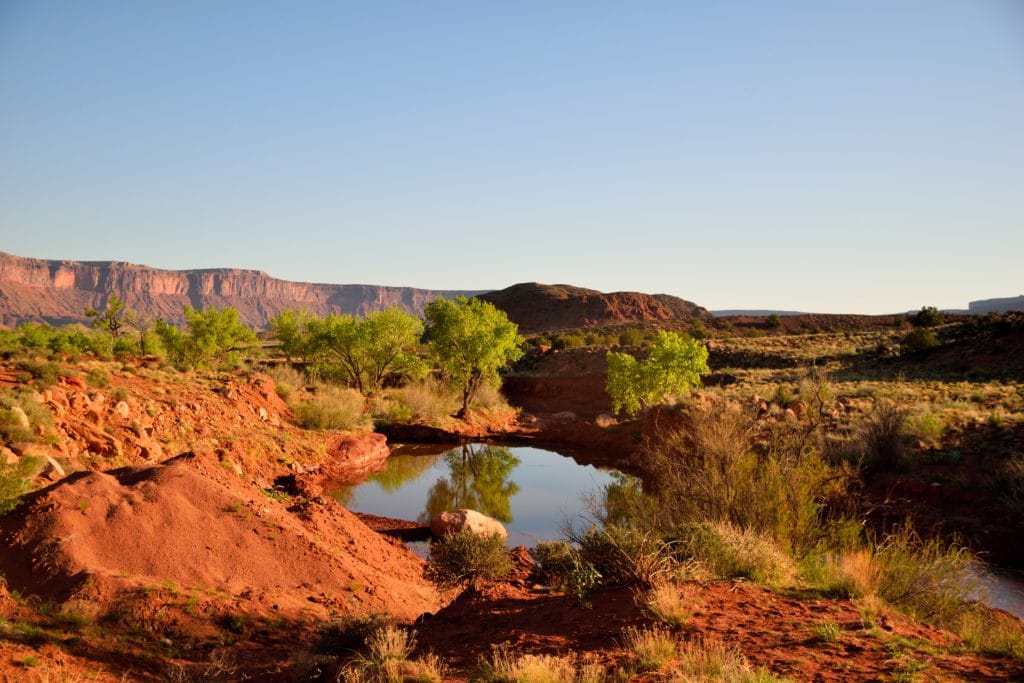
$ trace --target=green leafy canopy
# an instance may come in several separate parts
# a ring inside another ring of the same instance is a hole
[[[683,393],[699,385],[701,376],[708,372],[706,347],[687,337],[672,332],[660,331],[645,360],[638,360],[628,353],[608,352],[607,361],[606,389],[612,400],[613,408],[616,412],[623,411],[631,415],[638,413],[642,408],[663,401],[669,396]]]
[[[523,338],[518,334],[518,326],[510,321],[505,313],[490,303],[479,299],[467,299],[461,296],[454,300],[440,298],[428,304],[425,310],[426,332],[430,341],[432,358],[449,384],[462,390],[463,402],[460,415],[464,415],[475,392],[483,385],[498,385],[500,381],[498,370],[522,357]]]

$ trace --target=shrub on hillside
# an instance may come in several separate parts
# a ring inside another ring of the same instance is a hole
[[[7,444],[36,441],[38,433],[52,426],[53,422],[52,414],[41,405],[31,392],[8,389],[0,392],[0,442]]]
[[[938,347],[940,343],[935,333],[928,329],[922,328],[916,328],[906,335],[901,344],[901,351],[906,354],[923,354]]]
[[[41,459],[29,456],[20,457],[17,464],[9,465],[0,461],[0,516],[14,509],[19,503],[22,495],[31,490],[31,480],[35,475],[41,464]]]
[[[390,422],[407,422],[418,420],[428,423],[436,423],[455,413],[459,407],[459,399],[455,393],[433,378],[429,378],[410,383],[402,387],[389,391],[385,410],[379,417]],[[483,391],[483,387],[477,391]]]
[[[886,536],[875,548],[874,555],[879,570],[878,595],[890,604],[917,618],[952,627],[967,609],[968,601],[978,595],[981,588],[980,567],[976,558],[969,550],[955,543],[946,543],[938,539],[922,539],[908,524],[904,524]]]
[[[319,393],[310,399],[297,402],[292,406],[296,422],[300,426],[307,429],[331,429],[349,431],[359,431],[368,429],[373,425],[364,411],[364,397],[355,389],[325,388]]]

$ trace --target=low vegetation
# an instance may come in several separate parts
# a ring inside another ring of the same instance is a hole
[[[471,591],[479,579],[494,579],[506,576],[512,569],[511,561],[505,549],[504,538],[497,534],[490,535],[478,534],[468,530],[464,530],[453,534],[446,535],[442,540],[432,543],[430,551],[430,561],[426,568],[426,577],[441,587],[448,588],[468,585]]]

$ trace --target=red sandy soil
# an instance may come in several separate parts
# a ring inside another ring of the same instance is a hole
[[[678,633],[683,640],[708,637],[739,649],[751,664],[797,681],[885,681],[917,665],[923,680],[1015,681],[1024,678],[1024,664],[1003,658],[942,652],[954,649],[959,641],[952,633],[918,623],[897,614],[882,615],[877,631],[864,628],[858,608],[848,600],[832,600],[779,594],[739,581],[690,582],[695,611],[692,620]],[[465,593],[441,611],[418,621],[420,650],[435,652],[450,662],[455,670],[453,680],[464,679],[497,644],[508,642],[515,652],[576,655],[579,662],[595,662],[607,667],[628,667],[631,655],[621,645],[620,634],[626,627],[654,624],[637,603],[636,591],[626,588],[599,592],[591,596],[589,607],[579,606],[570,596],[550,592],[535,581],[529,556],[522,547],[512,551],[519,564],[511,580],[482,585],[476,593]],[[841,636],[833,643],[821,642],[813,627],[828,623],[838,624]]]

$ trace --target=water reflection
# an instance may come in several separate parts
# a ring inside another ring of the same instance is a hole
[[[521,488],[508,478],[520,462],[507,447],[467,444],[448,452],[444,455],[449,471],[447,478],[439,478],[429,490],[425,510],[418,517],[419,522],[426,523],[436,514],[443,511],[461,508],[473,509],[505,523],[513,522],[510,500]]]
[[[599,493],[612,481],[612,473],[551,452],[532,447],[471,444],[425,454],[426,449],[396,446],[384,469],[357,486],[333,489],[333,496],[354,511],[398,519],[426,521],[440,510],[463,507],[477,510],[502,521],[508,530],[510,545],[532,545],[538,541],[559,539],[566,523],[587,515],[586,500]],[[630,484],[623,481],[623,489],[632,490]]]

